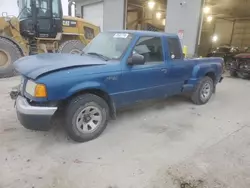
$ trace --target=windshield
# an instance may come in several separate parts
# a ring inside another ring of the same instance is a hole
[[[31,11],[31,0],[20,0],[18,1],[19,11],[19,18],[22,19],[29,17],[30,17],[32,16]]]
[[[98,54],[102,56],[106,57],[109,59],[117,59],[121,58],[121,57],[125,51],[132,39],[132,34],[126,33],[125,33],[104,32],[98,35],[84,48],[83,53],[86,54]]]
[[[19,18],[21,19],[25,19],[32,16],[32,3],[36,3],[37,12],[37,16],[40,17],[50,17],[50,8],[49,6],[50,0],[20,0],[18,1],[19,9]],[[55,2],[54,0],[52,4],[56,7]]]

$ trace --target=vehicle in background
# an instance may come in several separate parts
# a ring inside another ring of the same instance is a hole
[[[232,61],[228,64],[230,64],[230,75],[233,77],[250,78],[250,49],[249,47],[244,49],[246,50],[242,53],[238,54],[234,56]]]
[[[85,47],[82,55],[62,54],[43,54],[26,57],[16,61],[15,66],[16,70],[22,75],[22,79],[19,92],[11,91],[11,97],[18,95],[16,99],[16,107],[18,119],[24,127],[34,130],[43,130],[48,129],[51,125],[51,120],[56,117],[57,111],[63,114],[66,129],[70,137],[74,140],[79,142],[83,142],[91,140],[97,137],[103,132],[107,125],[109,118],[115,118],[117,109],[127,106],[131,106],[138,102],[153,99],[159,99],[184,93],[188,94],[193,102],[198,105],[202,105],[207,103],[214,92],[218,83],[222,81],[222,58],[208,58],[184,59],[180,42],[178,36],[174,34],[170,34],[146,31],[120,31],[104,32],[95,37],[92,42]]]
[[[219,47],[212,49],[207,55],[207,57],[220,57],[224,59],[224,67],[227,71],[229,67],[228,65],[229,65],[228,63],[232,61],[233,57],[237,54],[241,52],[240,51],[238,47],[224,46],[219,46]]]
[[[6,15],[0,18],[0,77],[12,77],[15,73],[13,63],[15,61],[23,56],[31,55],[39,53],[81,53],[82,49],[100,32],[100,28],[83,20],[84,19],[68,16],[63,16],[61,0],[19,0],[18,3],[20,12],[18,18]]]

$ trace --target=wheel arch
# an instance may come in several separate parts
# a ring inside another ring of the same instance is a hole
[[[212,71],[210,71],[208,72],[204,75],[209,77],[213,80],[214,84],[216,81],[216,76],[214,72]]]
[[[64,101],[64,105],[65,105],[74,98],[80,95],[87,94],[92,94],[98,96],[106,101],[109,107],[110,115],[112,119],[115,119],[116,117],[116,109],[115,104],[113,100],[109,94],[104,89],[98,88],[94,88],[89,87],[91,88],[86,88],[78,90],[74,92],[66,98],[66,104]]]

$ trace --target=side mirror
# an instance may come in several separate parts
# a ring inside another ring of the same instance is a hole
[[[137,54],[133,54],[131,58],[130,56],[128,59],[128,63],[127,61],[128,65],[141,65],[145,64],[145,59],[143,55]]]

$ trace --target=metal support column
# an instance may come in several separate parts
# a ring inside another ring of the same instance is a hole
[[[176,1],[178,0],[168,0],[167,3],[167,9],[166,22],[165,31],[171,33],[176,33],[176,35],[179,31],[183,32],[183,39],[181,39],[182,44],[188,47],[188,56],[192,56],[195,55],[199,39],[199,35],[201,24],[202,9],[204,0],[194,0],[190,1],[184,0]]]

